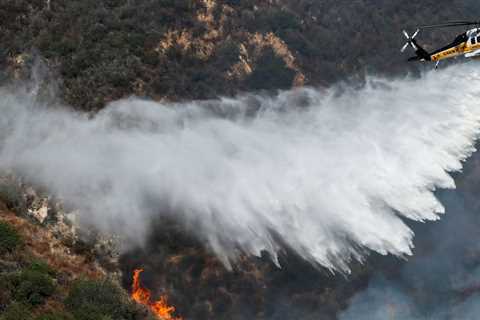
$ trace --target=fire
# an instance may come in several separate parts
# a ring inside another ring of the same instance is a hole
[[[173,316],[175,311],[175,307],[168,305],[167,296],[161,296],[160,299],[154,302],[151,302],[151,292],[147,289],[142,287],[140,281],[140,274],[145,270],[141,269],[135,269],[133,276],[132,293],[131,295],[132,299],[138,303],[149,307],[154,314],[161,320],[184,320],[180,317]]]

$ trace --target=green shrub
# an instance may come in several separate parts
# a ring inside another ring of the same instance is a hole
[[[12,292],[11,292],[13,288],[12,284],[10,281],[9,277],[3,274],[0,274],[0,314],[1,315],[4,308],[11,303],[12,299]],[[2,319],[1,316],[0,316],[0,320]]]
[[[34,306],[43,304],[46,298],[50,297],[54,293],[55,289],[55,285],[53,279],[47,274],[37,271],[28,270],[28,269],[21,272],[17,279],[17,283],[16,287],[14,291],[14,297],[16,300],[26,304]]]
[[[95,320],[104,319],[129,320],[135,318],[135,310],[133,305],[118,286],[109,281],[104,280],[100,281],[86,280],[79,280],[73,285],[65,304],[68,309],[74,316],[76,320]]]
[[[30,265],[25,269],[30,271],[37,272],[48,275],[52,277],[55,277],[57,273],[56,272],[55,270],[50,267],[47,263],[41,260],[35,260],[30,263]]]
[[[36,320],[73,320],[73,318],[70,314],[62,312],[58,312],[56,313],[51,313],[37,316],[35,319]]]
[[[0,320],[31,320],[33,319],[32,315],[28,306],[17,303],[11,303],[6,309],[0,316]]]
[[[8,272],[4,273],[0,273],[0,291],[4,292],[9,291],[13,291],[18,284],[18,273],[16,274],[12,272]]]
[[[9,224],[5,222],[0,222],[0,254],[10,253],[14,251],[22,244],[22,240],[20,236],[16,230]]]
[[[239,61],[240,51],[238,44],[231,40],[227,40],[219,46],[216,50],[217,63],[220,68],[224,71],[230,68],[234,64]]]
[[[25,211],[26,206],[22,190],[18,186],[13,183],[6,183],[4,182],[0,184],[0,200],[4,202],[8,209],[18,214],[23,213],[21,212]]]
[[[20,271],[11,270],[0,275],[0,305],[6,306],[13,300],[20,302],[24,305],[34,306],[42,304],[46,298],[52,295],[55,289],[54,279],[50,276],[54,275],[54,271],[44,262],[37,260]]]
[[[267,49],[262,55],[257,63],[257,67],[255,69],[246,80],[247,86],[253,90],[269,90],[286,89],[292,86],[295,75],[295,71],[288,68],[282,58],[276,55],[272,49]]]

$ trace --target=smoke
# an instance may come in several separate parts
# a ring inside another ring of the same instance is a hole
[[[280,93],[276,97],[242,96],[234,99],[176,104],[159,103],[133,98],[114,102],[92,118],[39,102],[28,92],[18,93],[4,88],[0,93],[0,169],[12,171],[48,188],[71,205],[81,210],[83,219],[111,231],[120,232],[133,239],[142,239],[153,215],[163,215],[175,218],[209,247],[228,265],[242,252],[258,255],[267,250],[275,258],[281,244],[287,245],[308,261],[333,270],[349,271],[348,262],[352,259],[362,260],[367,251],[404,256],[412,254],[414,232],[404,223],[404,218],[417,221],[437,220],[445,210],[433,193],[438,188],[454,188],[454,182],[448,173],[462,169],[462,163],[474,150],[473,144],[479,129],[480,109],[477,105],[479,75],[466,65],[426,74],[423,78],[389,81],[370,79],[364,89],[334,88],[322,91],[303,89]]]
[[[480,218],[475,207],[479,202],[468,194],[477,195],[478,191],[475,186],[469,183],[455,192],[441,192],[439,196],[446,205],[446,209],[450,214],[439,223],[431,226],[416,226],[418,233],[417,254],[401,267],[395,275],[388,275],[388,270],[382,269],[377,270],[376,275],[370,282],[368,289],[359,293],[352,299],[350,307],[339,316],[340,320],[386,319],[426,320],[431,319],[441,320],[456,319],[478,319],[480,308],[478,301],[480,290],[478,279],[480,272],[480,245],[476,236],[480,227]]]

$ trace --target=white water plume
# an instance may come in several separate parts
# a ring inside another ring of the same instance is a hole
[[[480,75],[471,68],[457,66],[440,72],[430,72],[420,79],[385,80],[371,79],[365,88],[358,90],[348,89],[339,94],[338,88],[321,91],[305,89],[282,93],[273,98],[249,96],[200,103],[164,104],[133,98],[114,102],[90,120],[84,115],[57,108],[49,108],[35,101],[30,95],[14,93],[5,89],[0,92],[0,168],[13,171],[47,187],[70,204],[80,209],[87,218],[101,226],[141,238],[148,227],[148,217],[153,214],[169,214],[183,222],[228,264],[241,251],[257,255],[266,250],[275,256],[279,247],[277,237],[307,260],[334,270],[348,271],[348,263],[351,258],[360,259],[367,250],[402,256],[411,255],[413,234],[400,218],[420,221],[437,219],[444,209],[432,192],[437,188],[453,188],[454,183],[448,172],[460,170],[462,161],[473,152],[480,121]]]

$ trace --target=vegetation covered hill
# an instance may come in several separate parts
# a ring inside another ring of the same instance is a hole
[[[400,55],[399,50],[404,41],[401,31],[404,27],[412,31],[417,25],[475,17],[480,6],[472,0],[379,1],[365,0],[181,0],[88,0],[80,1],[58,0],[3,0],[0,7],[0,65],[3,80],[26,77],[35,56],[43,57],[60,80],[61,93],[68,104],[84,110],[99,110],[107,102],[131,94],[161,99],[203,99],[223,95],[232,95],[240,91],[282,89],[300,85],[327,85],[339,80],[358,75],[355,80],[361,80],[364,73],[396,74],[419,69],[405,63],[405,56]],[[420,39],[432,44],[451,40],[453,30],[421,34]]]
[[[399,51],[405,40],[401,34],[403,27],[410,31],[422,24],[477,17],[480,5],[473,0],[407,0],[403,1],[369,0],[81,0],[0,0],[0,83],[31,77],[30,70],[36,59],[45,61],[59,85],[61,97],[69,104],[80,110],[97,111],[110,101],[133,94],[158,99],[204,99],[246,91],[283,89],[305,85],[326,86],[347,78],[361,82],[365,74],[393,75],[420,71],[419,65],[407,64]],[[164,233],[150,236],[151,246],[136,249],[123,256],[124,286],[129,287],[131,271],[143,263],[147,271],[155,271],[148,282],[158,288],[168,288],[181,313],[188,319],[233,319],[232,314],[253,319],[282,318],[289,310],[291,318],[300,318],[304,310],[316,318],[333,319],[357,290],[366,286],[370,270],[360,269],[352,279],[336,281],[292,257],[284,270],[277,269],[263,259],[242,261],[238,270],[229,273],[213,256],[171,228],[166,228]],[[77,252],[45,228],[2,207],[0,211],[0,320],[57,320],[61,319],[92,320],[142,319],[147,315],[136,309],[114,283],[103,280],[104,272],[88,255],[88,251]],[[428,44],[449,42],[456,29],[443,32],[420,34],[419,40]],[[8,209],[15,209],[22,204],[6,196]],[[91,299],[98,296],[107,297],[103,300]],[[286,281],[292,285],[287,288],[282,286]]]

